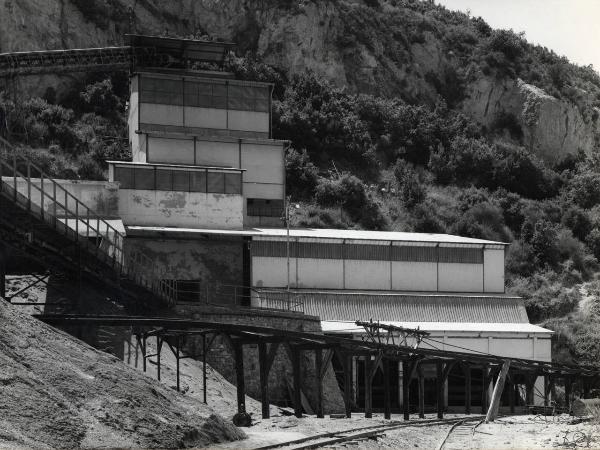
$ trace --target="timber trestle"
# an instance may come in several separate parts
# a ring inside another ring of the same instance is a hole
[[[37,318],[49,324],[63,327],[92,326],[130,327],[138,339],[143,353],[144,370],[148,356],[156,356],[157,375],[160,379],[160,354],[164,344],[171,348],[177,360],[177,388],[179,389],[179,360],[185,357],[201,357],[206,364],[206,355],[216,337],[222,337],[228,343],[235,364],[238,405],[238,412],[245,412],[244,357],[244,345],[258,346],[260,396],[263,418],[269,418],[268,377],[277,352],[281,347],[287,353],[293,373],[293,400],[295,416],[301,417],[303,411],[300,392],[303,374],[300,364],[303,352],[313,352],[314,358],[316,404],[314,409],[317,417],[323,417],[323,380],[333,358],[337,359],[344,370],[343,394],[347,418],[352,415],[352,387],[351,370],[352,358],[361,357],[366,359],[365,393],[370,396],[374,371],[380,366],[388,379],[383,383],[386,397],[390,397],[390,363],[397,363],[403,366],[402,389],[404,393],[403,410],[404,420],[410,420],[409,385],[414,376],[419,379],[419,416],[424,418],[422,380],[424,366],[434,365],[436,374],[437,416],[440,420],[444,414],[443,387],[453,367],[459,367],[467,373],[471,367],[483,368],[484,380],[482,411],[490,421],[497,415],[500,396],[505,385],[513,389],[516,377],[527,379],[527,396],[532,395],[533,382],[540,375],[550,380],[563,379],[570,393],[575,383],[581,383],[583,392],[598,383],[600,373],[596,369],[541,361],[413,347],[368,341],[362,341],[323,334],[237,324],[159,317],[62,315],[36,315]],[[202,354],[183,356],[183,347],[186,336],[202,336]],[[157,355],[146,354],[146,341],[155,337],[157,344]],[[391,419],[390,403],[385,401],[384,418]],[[465,406],[465,414],[471,414],[469,388]],[[365,402],[365,417],[372,417],[372,406]],[[206,373],[204,372],[204,398],[206,402]],[[493,394],[488,398],[489,386],[494,383]],[[511,412],[514,412],[514,400],[511,404]],[[468,376],[465,383],[471,384]]]

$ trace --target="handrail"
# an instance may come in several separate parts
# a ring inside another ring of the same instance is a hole
[[[106,220],[102,219],[101,215],[86,205],[59,183],[44,173],[42,169],[23,155],[18,155],[16,149],[7,141],[0,137],[0,192],[4,191],[11,196],[14,203],[20,203],[30,214],[34,214],[70,239],[74,240],[78,245],[91,251],[98,258],[109,264],[120,276],[124,276],[150,290],[156,295],[172,305],[175,295],[162,281],[161,277],[157,277],[155,266],[149,257],[142,253],[131,252],[127,258],[124,246],[125,235]],[[96,236],[93,246],[90,241],[90,231]],[[32,177],[32,171],[39,174],[39,178]],[[24,165],[26,173],[21,170]],[[150,274],[149,278],[143,274]],[[74,220],[74,224],[69,223]]]

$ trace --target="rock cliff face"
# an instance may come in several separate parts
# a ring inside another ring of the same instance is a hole
[[[238,42],[240,52],[254,51],[261,60],[294,74],[309,69],[323,75],[336,85],[356,91],[388,96],[398,96],[415,103],[434,104],[440,90],[440,79],[453,89],[453,78],[447,78],[461,63],[452,51],[446,50],[439,35],[427,28],[402,32],[405,17],[410,16],[414,23],[419,23],[420,11],[408,9],[399,12],[383,1],[376,18],[356,0],[320,1],[230,0],[55,0],[0,0],[0,52],[48,49],[94,47],[123,44],[123,34],[129,32],[178,35],[207,34]],[[479,72],[469,77],[455,106],[486,127],[493,127],[501,117],[513,116],[520,130],[520,141],[545,159],[553,161],[579,150],[590,152],[597,148],[600,134],[599,113],[583,115],[580,105],[555,98],[519,80],[486,76]],[[63,82],[56,77],[47,77],[34,83],[21,82],[34,93],[48,85]]]

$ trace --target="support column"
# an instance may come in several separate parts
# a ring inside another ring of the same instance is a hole
[[[463,368],[464,373],[465,377],[465,414],[470,415],[471,413],[471,405],[472,401],[471,398],[472,394],[471,375],[471,367],[469,363],[464,363]]]
[[[157,356],[156,354],[157,360],[157,377],[158,381],[161,381],[161,349],[163,341],[162,340],[158,334],[157,334],[156,338],[157,342]]]
[[[6,298],[6,268],[7,250],[3,248],[4,246],[0,243],[0,298]],[[1,178],[0,181],[1,184]]]
[[[391,400],[390,377],[390,365],[391,361],[388,359],[383,359],[383,366],[384,388],[384,418],[389,420],[391,417]]]
[[[509,389],[508,394],[509,392],[509,401],[510,413],[513,414],[515,413],[515,405],[516,391],[516,387],[517,387],[513,381],[513,377],[509,377],[508,385]]]
[[[571,378],[567,376],[564,381],[565,383],[565,406],[568,414],[571,410],[571,405],[572,383]]]
[[[403,403],[403,410],[404,420],[407,421],[410,419],[409,389],[411,373],[409,361],[402,361],[403,375],[402,381]]]
[[[506,379],[510,365],[510,360],[503,361],[503,364],[500,373],[497,378],[494,388],[492,397],[489,409],[486,416],[486,422],[494,421],[497,416],[499,408],[502,393],[505,385]]]
[[[482,371],[482,414],[486,414],[488,408],[489,400],[489,367],[485,364]]]
[[[418,390],[419,412],[419,418],[425,418],[424,405],[424,382],[425,380],[424,375],[423,368],[420,363],[417,368],[418,378]]]
[[[235,371],[236,369],[236,387],[237,393],[238,413],[242,414],[246,413],[245,404],[245,385],[244,372],[243,349],[243,345],[240,343],[234,343]]]
[[[526,376],[526,396],[525,400],[526,406],[533,405],[534,401],[534,386],[536,377]]]
[[[323,364],[322,353],[322,349],[318,348],[315,351],[315,370],[316,392],[316,411],[317,418],[324,418],[323,397],[323,377],[324,373]]]
[[[203,348],[202,352],[203,374],[202,373],[203,381],[203,403],[207,405],[207,371],[206,367],[207,363],[207,355],[206,334],[202,334],[202,348]]]
[[[295,416],[301,419],[302,415],[301,394],[301,371],[300,362],[301,350],[291,345],[291,351],[293,375],[293,399]]]
[[[439,419],[443,419],[444,401],[444,391],[443,387],[444,383],[443,372],[443,362],[439,361],[436,364],[436,385],[437,403],[437,416]]]
[[[365,418],[372,418],[372,384],[370,375],[372,363],[369,355],[366,355],[364,362],[364,404]]]
[[[546,406],[546,408],[549,404],[549,394],[550,388],[549,383],[549,379],[548,375],[544,375],[544,406]]]
[[[270,417],[269,399],[268,390],[268,377],[269,371],[267,365],[267,351],[265,342],[261,342],[258,344],[259,356],[259,378],[260,388],[261,402],[262,418],[266,419]]]
[[[342,355],[343,360],[344,372],[344,400],[346,416],[347,418],[351,418],[351,407],[352,385],[352,355]]]

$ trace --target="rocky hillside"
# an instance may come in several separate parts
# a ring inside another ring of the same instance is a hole
[[[579,151],[592,152],[600,143],[600,80],[591,68],[576,68],[546,49],[530,46],[519,35],[491,30],[484,22],[424,1],[414,0],[331,0],[327,1],[223,0],[175,0],[167,2],[155,0],[0,0],[0,52],[120,45],[126,32],[188,36],[208,35],[238,42],[240,53],[250,51],[263,61],[292,75],[309,70],[324,76],[336,86],[374,95],[399,97],[409,102],[433,105],[440,95],[450,106],[466,113],[488,129],[516,141],[551,163]],[[27,87],[43,88],[46,84],[61,85],[66,78],[45,77],[42,83],[26,83]]]

